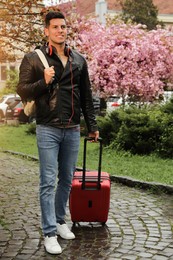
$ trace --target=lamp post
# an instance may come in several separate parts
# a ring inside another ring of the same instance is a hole
[[[98,17],[98,21],[102,24],[106,24],[105,14],[107,13],[107,2],[104,0],[98,0],[98,2],[96,2],[95,7],[95,12]]]

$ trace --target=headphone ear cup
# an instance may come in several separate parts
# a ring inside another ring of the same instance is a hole
[[[52,48],[52,46],[51,45],[47,45],[46,49],[46,53],[51,56],[53,51]]]

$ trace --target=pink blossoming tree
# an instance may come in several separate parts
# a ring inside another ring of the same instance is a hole
[[[164,87],[165,87],[173,82],[173,37],[169,36],[169,31],[160,29],[149,32],[137,27],[123,24],[113,25],[107,28],[93,22],[89,29],[79,32],[80,45],[81,51],[86,53],[88,58],[90,75],[93,86],[93,90],[101,96],[106,97],[115,94],[124,97],[128,95],[132,100],[136,99],[140,101],[151,101],[163,93]]]

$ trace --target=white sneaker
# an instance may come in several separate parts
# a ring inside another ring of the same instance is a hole
[[[70,230],[67,225],[68,224],[61,224],[57,223],[57,232],[62,238],[67,239],[74,239],[75,237],[74,233],[70,231]]]
[[[62,250],[57,240],[57,236],[50,237],[46,236],[44,241],[44,245],[47,252],[51,254],[58,254],[62,253]]]

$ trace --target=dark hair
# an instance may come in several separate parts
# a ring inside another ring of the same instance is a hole
[[[48,27],[50,24],[50,20],[58,18],[60,19],[64,19],[65,21],[65,17],[64,14],[59,11],[50,11],[46,14],[45,19],[45,27]]]

